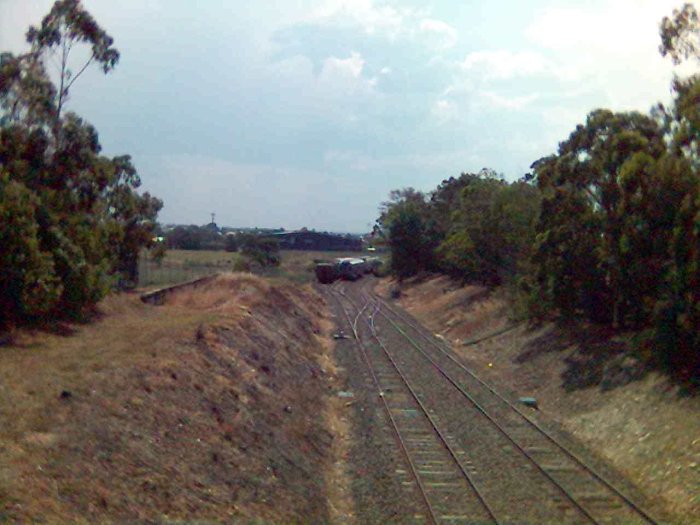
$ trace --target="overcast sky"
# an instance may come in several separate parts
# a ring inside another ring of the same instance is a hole
[[[659,55],[658,23],[682,1],[640,0],[555,2],[540,0],[483,1],[281,0],[277,1],[175,0],[83,0],[85,6],[114,39],[122,57],[115,71],[104,77],[96,68],[76,82],[68,106],[96,126],[106,155],[131,154],[143,181],[143,188],[165,200],[161,222],[205,224],[214,211],[219,225],[299,228],[362,232],[376,219],[378,206],[391,189],[410,186],[430,191],[443,179],[489,166],[512,180],[524,175],[533,161],[553,151],[593,108],[646,111],[656,102],[670,100],[671,63]],[[25,30],[49,11],[52,0],[0,0],[0,50],[23,51]]]

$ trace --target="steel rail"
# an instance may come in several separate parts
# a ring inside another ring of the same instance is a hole
[[[380,346],[390,361],[400,377],[402,381],[424,413],[436,433],[452,457],[454,461],[490,517],[497,525],[501,523],[495,515],[494,511],[485,498],[470,475],[463,467],[457,458],[457,454],[449,444],[446,438],[433,419],[430,415],[428,410],[408,382],[405,376],[401,371],[398,365],[384,343],[378,337],[374,324],[374,318],[377,313],[381,313],[379,306],[373,313],[369,321],[370,330],[374,338]]]
[[[401,449],[419,489],[419,491],[427,509],[430,522],[437,525],[438,521],[434,510],[427,495],[425,488],[418,474],[416,467],[409,454],[405,443],[399,431],[398,426],[384,397],[382,388],[378,378],[375,373],[360,337],[349,315],[337,294],[345,294],[332,289],[331,294],[336,300],[353,332],[356,343],[363,357],[373,382],[379,393],[380,398],[386,413],[391,423],[393,430]]]
[[[418,326],[403,315],[399,313],[374,293],[368,294],[393,314],[405,323],[464,371],[517,414],[541,435],[582,468],[628,505],[633,510],[651,525],[659,525],[659,522],[652,517],[636,503],[590,466],[585,461],[555,438],[539,424],[528,417],[517,407],[453,356],[449,350],[444,348],[433,340],[433,338],[425,334],[423,328]],[[417,348],[412,339],[399,328],[397,329]],[[395,323],[387,315],[382,313],[395,327]],[[446,374],[440,369],[441,374]]]
[[[394,327],[399,332],[410,342],[412,346],[421,353],[442,376],[454,387],[484,416],[493,424],[496,428],[522,455],[526,457],[535,468],[550,481],[571,504],[592,523],[596,525],[600,525],[600,522],[593,517],[581,504],[576,501],[572,494],[565,488],[540,465],[520,444],[516,442],[506,430],[467,392],[454,380],[450,376],[443,368],[415,343],[415,341],[409,336],[385,314],[380,312]]]
[[[367,301],[364,306],[360,309],[359,309],[352,325],[353,329],[353,333],[357,334],[357,325],[358,321],[362,314],[369,305],[371,301]],[[343,295],[342,293],[341,291],[341,295]]]

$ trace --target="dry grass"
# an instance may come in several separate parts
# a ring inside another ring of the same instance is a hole
[[[633,361],[621,352],[628,344],[627,337],[606,335],[593,327],[571,331],[547,325],[529,331],[525,326],[466,348],[461,343],[493,332],[507,325],[507,307],[504,300],[477,287],[458,287],[443,276],[405,284],[400,302],[433,331],[449,341],[478,374],[509,392],[537,397],[543,415],[559,422],[564,428],[606,459],[644,491],[652,502],[676,516],[679,523],[700,523],[700,399],[680,397],[677,388],[653,371],[642,371],[639,376],[626,376],[619,371]],[[381,286],[385,295],[395,283],[383,282]],[[640,372],[632,367],[632,374]]]
[[[425,279],[406,280],[401,287],[391,280],[381,281],[377,290],[388,297],[390,289],[398,286],[402,291],[401,302],[403,306],[423,319],[426,326],[457,345],[481,335],[494,332],[510,325],[507,309],[501,297],[480,286],[459,286],[446,276],[438,276]]]
[[[237,253],[209,250],[168,250],[162,261],[158,264],[148,259],[147,254],[143,254],[139,261],[139,287],[153,287],[166,286],[181,283],[214,273],[232,271],[235,263],[240,257]]]
[[[278,522],[326,521],[329,514],[323,480],[333,461],[333,436],[328,430],[328,398],[334,379],[322,299],[311,290],[270,284],[255,276],[225,276],[196,291],[180,290],[162,307],[145,306],[135,295],[113,297],[102,303],[103,318],[89,325],[76,326],[73,335],[19,334],[17,345],[0,350],[0,521],[43,521],[65,523],[256,519]]]
[[[326,427],[334,437],[332,448],[332,455],[334,459],[325,472],[324,480],[328,495],[330,522],[346,524],[355,523],[356,513],[352,491],[352,476],[349,461],[352,446],[350,416],[350,404],[346,399],[335,396],[329,400],[325,414]],[[334,379],[334,391],[340,391],[342,386],[340,379],[344,373],[337,365],[333,357],[335,343],[328,337],[324,342],[325,350],[319,362],[322,367],[330,373]],[[329,318],[322,321],[324,333],[330,333],[335,330],[336,326]]]

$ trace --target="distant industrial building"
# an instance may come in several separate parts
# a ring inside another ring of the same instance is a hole
[[[362,251],[362,242],[361,238],[348,235],[341,235],[337,234],[316,232],[303,229],[298,231],[276,233],[269,236],[278,242],[280,249],[285,250],[333,251]]]

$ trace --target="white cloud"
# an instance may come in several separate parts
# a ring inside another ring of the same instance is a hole
[[[265,68],[257,71],[260,76],[255,79],[255,86],[263,86],[258,97],[265,97],[266,113],[274,115],[274,119],[288,120],[290,125],[303,127],[309,121],[320,119],[327,124],[333,122],[344,126],[354,126],[356,122],[364,121],[381,96],[377,89],[378,80],[374,77],[368,77],[365,58],[359,53],[354,51],[345,56],[330,56],[323,60],[319,71],[315,73],[312,61],[305,56],[298,55],[266,64]]]
[[[321,76],[347,76],[355,78],[360,78],[365,62],[361,55],[358,53],[353,51],[349,57],[344,59],[334,57],[330,57],[325,60],[322,71]]]
[[[354,107],[361,106],[366,103],[368,98],[376,94],[377,77],[367,78],[362,75],[365,63],[361,54],[353,51],[348,58],[330,57],[324,60],[322,69],[316,80],[314,96],[319,100],[325,100],[327,105],[322,109],[327,112],[334,113],[340,109],[339,119],[352,124],[361,119],[356,114],[348,118],[344,112],[345,108],[341,107],[349,104]]]
[[[481,74],[484,80],[503,80],[521,76],[531,76],[548,72],[552,69],[549,62],[542,54],[532,51],[519,51],[515,52],[507,50],[488,51],[484,50],[469,53],[460,65],[464,71],[475,71]]]
[[[538,94],[533,94],[518,96],[507,97],[488,91],[484,91],[479,94],[487,100],[490,105],[499,108],[519,110],[530,104],[539,98]]]
[[[680,4],[674,0],[613,0],[596,6],[563,8],[552,8],[544,10],[524,29],[524,36],[531,44],[545,51],[551,59],[556,73],[560,78],[578,81],[604,96],[600,103],[616,109],[646,109],[660,98],[667,98],[673,67],[670,61],[661,57],[658,51],[659,40],[658,33],[660,20]]]
[[[392,40],[409,30],[409,21],[416,15],[417,11],[409,8],[401,8],[391,5],[379,4],[372,0],[329,0],[309,15],[305,21],[323,25],[344,26],[359,26],[368,34],[381,33]]]
[[[431,44],[435,48],[441,50],[450,49],[456,45],[458,38],[458,33],[451,25],[439,20],[426,18],[421,21],[419,28],[420,32],[429,35]]]
[[[441,124],[453,120],[456,116],[455,107],[453,102],[445,99],[438,99],[433,105],[431,109],[431,114],[436,118],[437,122]]]
[[[543,47],[559,51],[566,50],[585,51],[597,48],[613,55],[635,54],[640,48],[655,52],[658,45],[658,39],[654,39],[652,35],[657,35],[660,20],[671,13],[672,9],[680,4],[674,0],[614,0],[600,4],[598,8],[551,8],[545,10],[523,31],[527,39]]]

